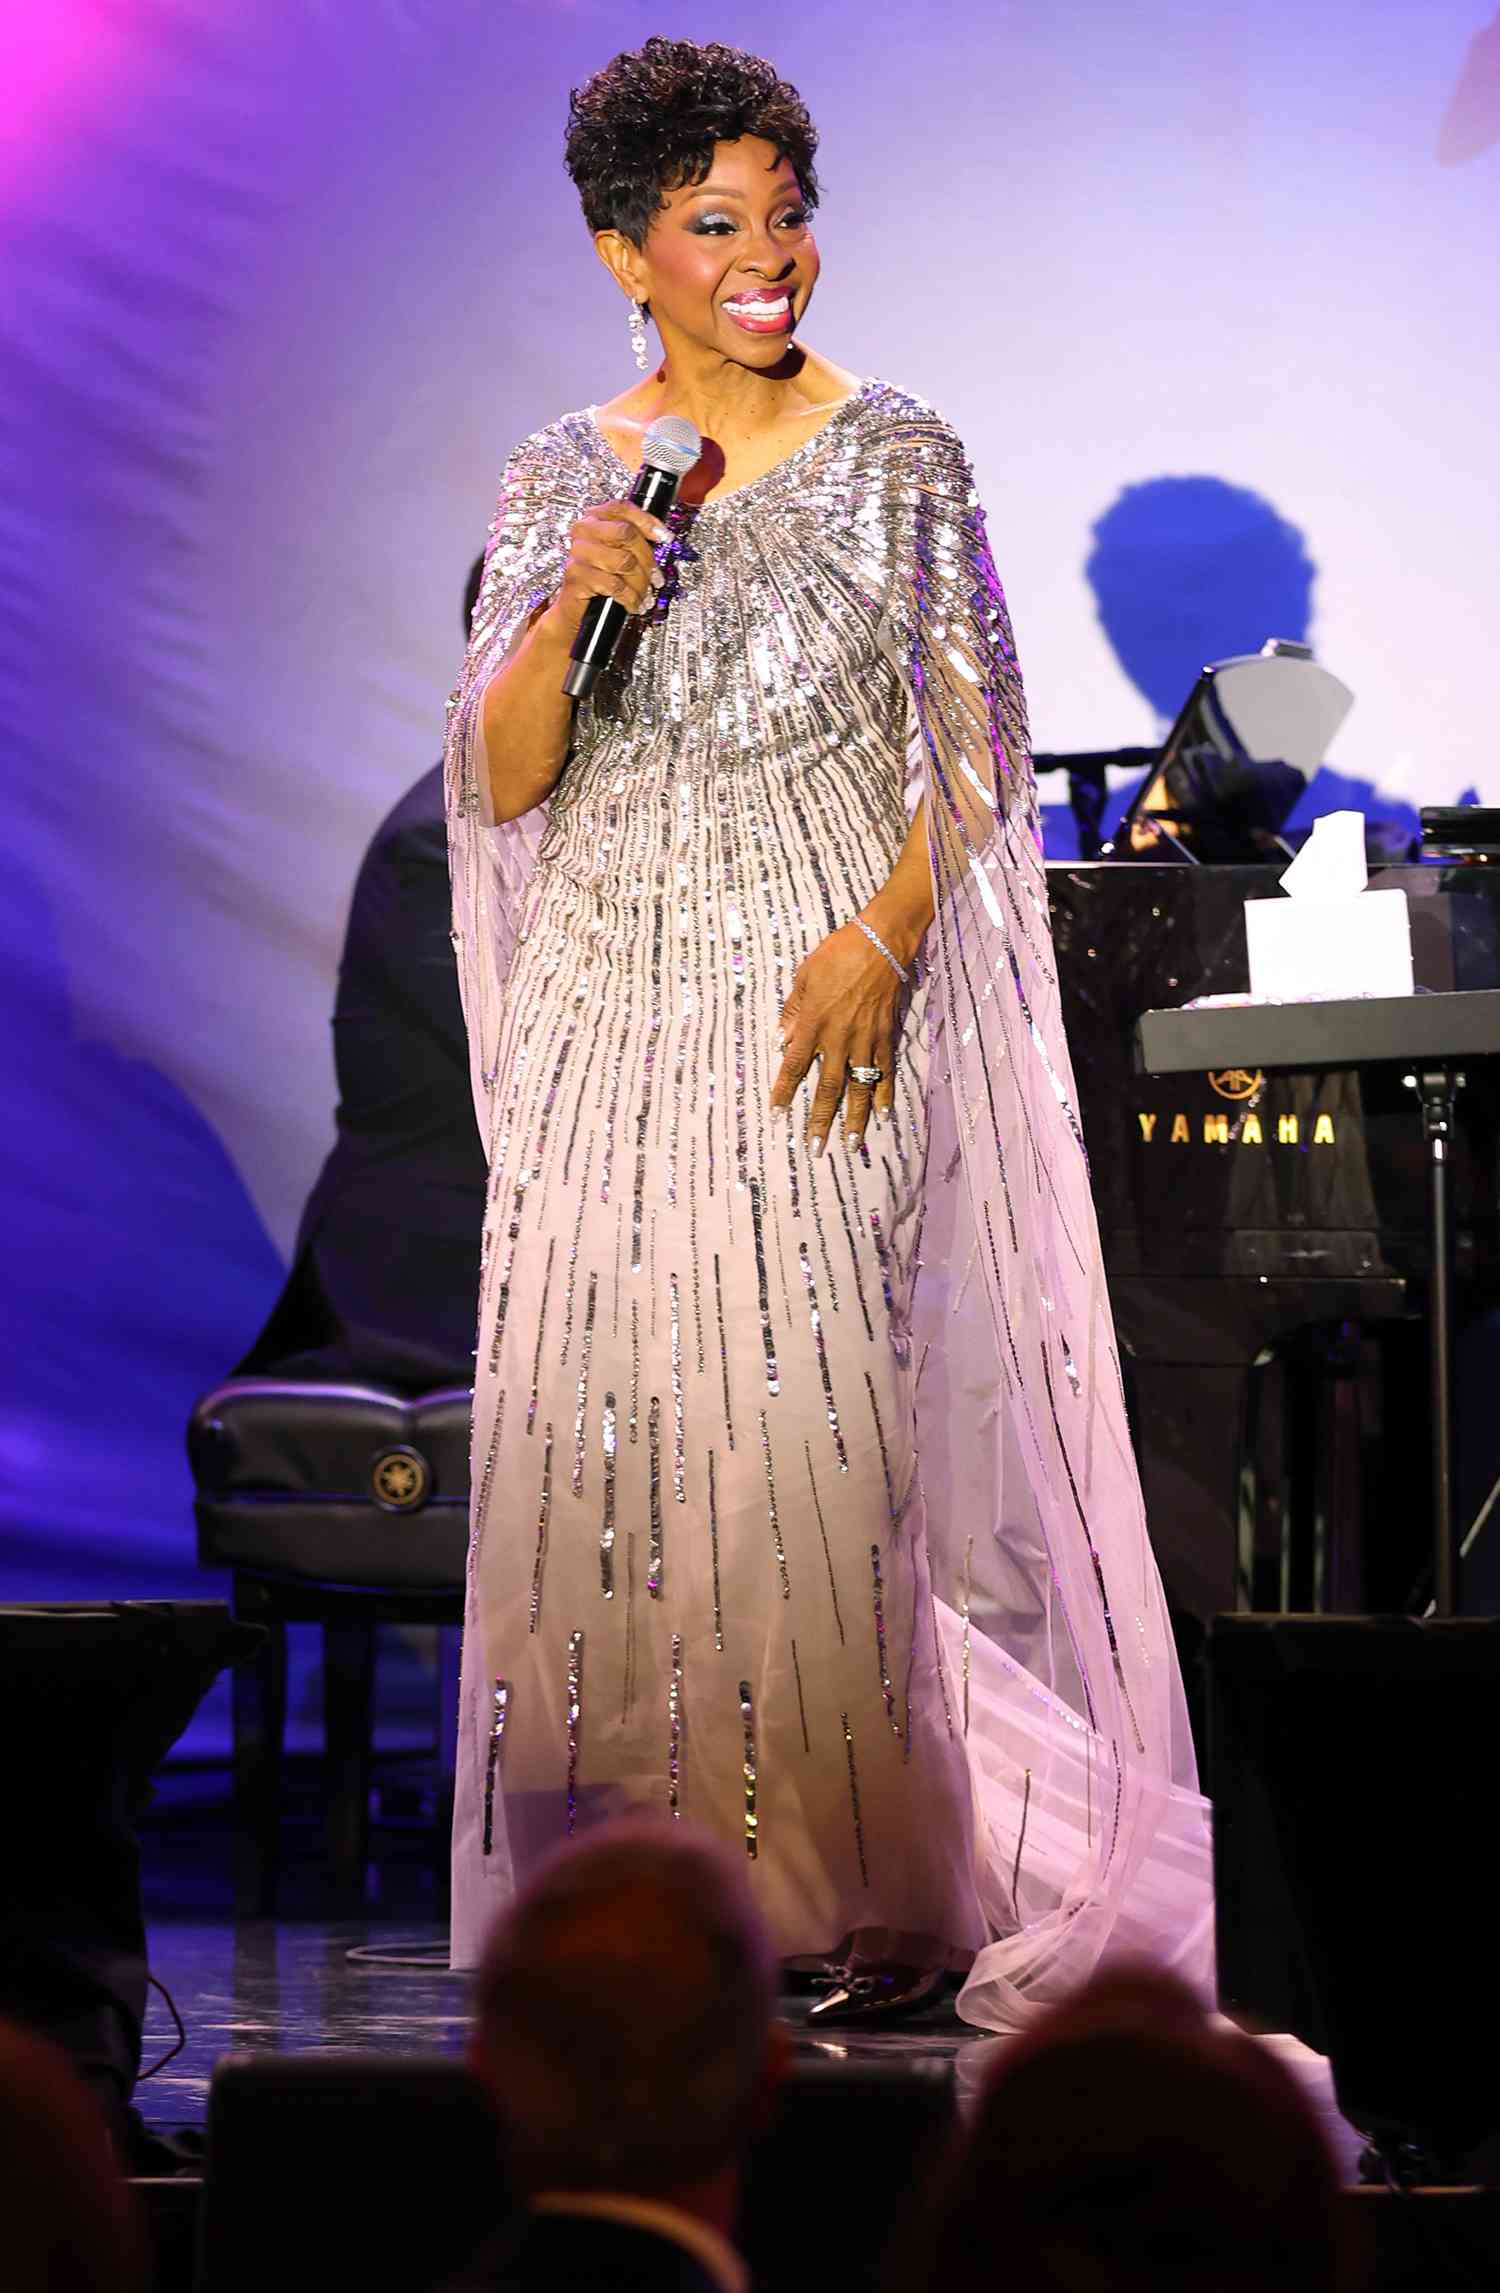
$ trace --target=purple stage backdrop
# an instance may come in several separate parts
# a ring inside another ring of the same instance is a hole
[[[558,159],[568,86],[654,29],[768,48],[806,93],[824,130],[823,284],[808,335],[835,357],[934,399],[971,442],[1017,624],[1042,748],[1148,741],[1204,659],[1306,631],[1359,698],[1315,802],[1350,797],[1391,813],[1496,787],[1500,298],[1500,29],[1490,0],[1266,0],[963,0],[936,12],[842,0],[784,13],[627,0],[51,0],[13,11],[0,39],[0,443],[8,846],[0,881],[8,1037],[0,1590],[13,1597],[194,1588],[183,1417],[254,1332],[331,1129],[331,983],[353,868],[374,821],[435,755],[457,652],[458,597],[508,448],[533,426],[631,380],[623,306],[594,262]]]

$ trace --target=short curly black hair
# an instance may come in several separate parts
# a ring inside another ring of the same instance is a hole
[[[635,51],[622,52],[571,96],[565,156],[591,232],[618,231],[639,249],[667,191],[707,178],[716,144],[751,136],[768,141],[795,168],[802,197],[809,210],[817,204],[816,130],[801,95],[764,60],[718,42],[703,44],[654,36]]]

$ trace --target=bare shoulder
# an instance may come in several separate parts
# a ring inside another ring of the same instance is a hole
[[[592,417],[609,443],[629,468],[639,461],[642,437],[657,409],[659,386],[654,375],[595,407]]]
[[[858,395],[864,386],[862,378],[816,352],[801,345],[804,363],[797,377],[797,393],[804,402],[806,413],[811,416],[826,415],[848,400]]]

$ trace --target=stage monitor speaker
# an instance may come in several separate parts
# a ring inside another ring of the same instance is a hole
[[[154,1771],[181,1733],[220,1670],[259,1644],[258,1629],[235,1624],[224,1602],[136,1602],[0,1606],[0,1776],[3,1780],[5,1879],[0,1894],[0,2011],[61,2044],[104,2105],[120,2142],[127,2139],[126,2110],[139,2067],[148,1968],[135,1822]]]
[[[1209,1786],[1214,1805],[1219,1990],[1225,2011],[1267,2030],[1289,2030],[1330,2058],[1340,2110],[1390,2159],[1404,2153],[1432,2166],[1460,2159],[1500,2128],[1500,1990],[1494,1965],[1492,1836],[1500,1762],[1500,1621],[1226,1615],[1213,1619],[1208,1642]]]
[[[236,2053],[220,2058],[210,2089],[198,2293],[316,2293],[347,2284],[367,2293],[407,2293],[454,2277],[479,2244],[503,2230],[516,2205],[489,2107],[461,2061],[439,2056],[310,2051],[294,2055]],[[840,2293],[881,2293],[889,2234],[907,2216],[954,2121],[953,2082],[947,2061],[830,2054],[797,2060],[783,2086],[772,2122],[750,2151],[739,2240],[755,2284],[768,2287],[837,2286]]]

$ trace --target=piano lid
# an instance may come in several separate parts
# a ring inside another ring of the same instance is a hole
[[[1353,706],[1353,692],[1313,658],[1309,648],[1272,638],[1259,654],[1229,658],[1203,671],[1178,722],[1190,717],[1201,695],[1203,735],[1226,757],[1240,757],[1255,761],[1280,761],[1309,778],[1324,762],[1329,745]],[[1170,750],[1178,726],[1166,745]]]

